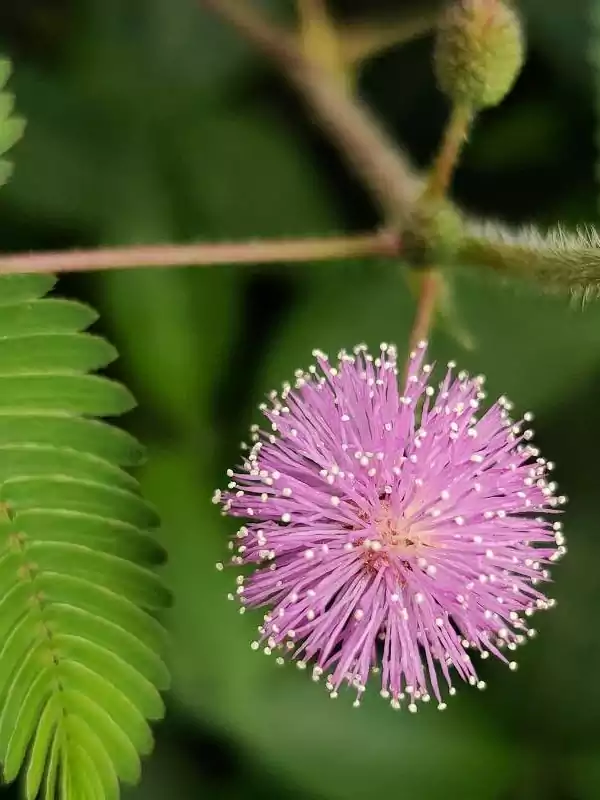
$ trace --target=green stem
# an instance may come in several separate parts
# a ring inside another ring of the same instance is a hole
[[[424,193],[424,198],[430,201],[444,199],[449,189],[453,175],[463,147],[467,139],[474,116],[472,108],[466,104],[458,104],[453,109],[445,131],[441,146],[433,165]]]

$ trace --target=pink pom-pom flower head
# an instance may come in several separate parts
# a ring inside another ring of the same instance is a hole
[[[314,680],[323,677],[332,698],[344,682],[354,687],[358,706],[370,674],[379,674],[380,692],[397,709],[405,700],[410,711],[435,696],[440,709],[445,708],[443,684],[452,695],[456,676],[482,688],[472,656],[493,654],[516,669],[510,653],[536,633],[527,623],[533,612],[553,606],[539,586],[549,579],[548,565],[566,553],[561,524],[543,516],[565,502],[547,476],[552,467],[530,443],[532,432],[509,418],[510,404],[504,397],[482,412],[483,378],[455,372],[452,362],[437,390],[429,385],[432,367],[424,362],[425,342],[411,353],[405,385],[400,393],[396,349],[384,343],[374,358],[363,345],[339,354],[336,367],[319,351],[314,352],[317,363],[261,406],[272,430],[252,429],[252,443],[240,472],[229,471],[229,489],[214,495],[226,514],[246,519],[232,544],[234,564],[253,567],[249,577],[238,576],[236,596],[244,608],[268,607],[253,648],[293,658],[301,669],[311,663]]]

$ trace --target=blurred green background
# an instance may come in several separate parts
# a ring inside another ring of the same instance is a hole
[[[600,797],[600,578],[598,451],[600,443],[600,305],[592,303],[584,311],[526,288],[457,274],[454,286],[461,320],[477,344],[468,352],[444,329],[434,334],[433,355],[488,375],[490,392],[502,392],[536,415],[537,441],[547,457],[558,462],[557,478],[570,499],[565,522],[571,551],[554,573],[558,608],[538,621],[540,636],[521,653],[516,674],[489,660],[482,665],[488,691],[460,690],[445,713],[394,714],[374,689],[359,712],[346,696],[334,703],[304,675],[249,650],[256,617],[239,615],[226,598],[234,576],[215,572],[214,563],[224,557],[229,526],[209,500],[238,456],[238,446],[263,394],[309,361],[312,347],[335,350],[362,340],[406,342],[413,307],[398,264],[350,264],[138,271],[62,278],[60,292],[92,302],[102,313],[100,328],[123,354],[114,371],[137,395],[141,407],[124,422],[148,446],[150,459],[141,477],[148,497],[161,511],[170,562],[165,576],[177,594],[177,605],[166,621],[173,633],[173,683],[167,720],[157,729],[157,745],[141,786],[125,793],[131,799],[187,798],[333,800],[396,796],[408,800],[593,800]],[[17,65],[12,87],[30,127],[15,153],[16,177],[0,194],[0,248],[8,250],[309,234],[366,229],[377,221],[373,207],[276,74],[233,33],[202,11],[197,0],[0,0],[0,45]],[[594,79],[589,62],[589,7],[583,0],[522,0],[530,41],[529,62],[509,100],[483,116],[457,176],[456,196],[471,212],[511,221],[576,224],[596,219]],[[447,109],[434,84],[430,63],[431,39],[425,38],[372,59],[360,73],[360,90],[422,166],[435,150]],[[340,16],[420,8],[424,0],[339,0]],[[285,0],[270,0],[271,9],[289,11]]]

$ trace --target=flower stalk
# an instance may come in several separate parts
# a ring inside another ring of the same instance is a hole
[[[424,210],[435,209],[445,201],[457,165],[475,115],[472,107],[467,103],[456,103],[453,108],[444,133],[441,145],[425,185],[419,204]],[[421,269],[418,274],[419,287],[416,313],[409,340],[409,350],[413,350],[419,341],[428,338],[436,311],[439,297],[443,283],[443,279],[437,267],[432,265]],[[435,213],[433,219],[435,224]]]

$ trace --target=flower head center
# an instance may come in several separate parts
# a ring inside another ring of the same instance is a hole
[[[379,542],[389,555],[404,557],[414,554],[422,543],[422,537],[411,525],[411,520],[403,515],[399,516],[393,512],[391,503],[387,500],[382,500],[380,513],[375,520],[375,525],[379,538]]]

